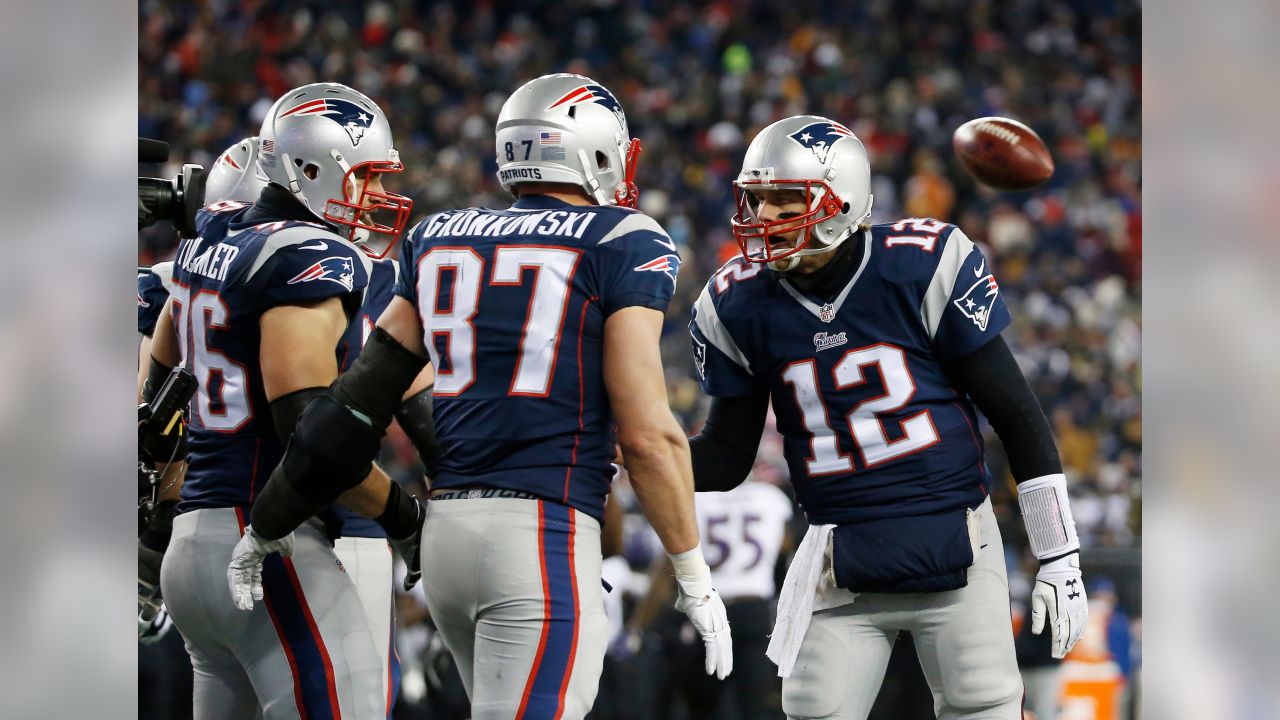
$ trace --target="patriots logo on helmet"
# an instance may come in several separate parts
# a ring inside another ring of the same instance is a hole
[[[993,274],[987,274],[971,286],[962,297],[954,301],[954,305],[982,331],[987,329],[991,311],[999,294],[999,286]]]
[[[354,271],[352,258],[347,257],[335,256],[320,260],[298,274],[286,283],[290,285],[320,280],[324,280],[340,284],[348,291],[352,291],[354,286]]]
[[[835,142],[846,137],[854,137],[853,133],[842,125],[833,122],[825,121],[811,124],[788,136],[793,140],[813,152],[820,162],[826,163],[831,148]]]
[[[667,274],[675,286],[680,259],[678,255],[674,254],[666,254],[661,256],[633,268],[635,272],[661,272]]]
[[[615,113],[621,123],[625,124],[625,115],[621,105],[614,95],[606,88],[600,85],[582,85],[566,93],[548,107],[548,110],[564,105],[574,105],[585,102],[593,102],[601,105]]]
[[[366,131],[371,126],[373,119],[373,112],[349,100],[334,98],[321,98],[305,102],[282,113],[281,118],[293,116],[316,115],[330,119],[344,128],[348,134],[354,146],[358,146]]]

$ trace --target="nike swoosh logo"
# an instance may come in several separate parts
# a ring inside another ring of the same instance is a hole
[[[980,264],[974,271],[975,277],[981,278],[985,269],[985,258]]]
[[[299,246],[299,250],[318,250],[322,251],[327,249],[327,243],[324,241],[316,241],[316,244],[312,245],[307,245]]]

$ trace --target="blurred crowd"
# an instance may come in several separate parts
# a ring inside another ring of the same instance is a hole
[[[684,330],[693,300],[712,271],[737,251],[727,225],[733,206],[732,182],[747,141],[766,124],[786,115],[815,112],[845,123],[865,142],[872,160],[875,222],[927,216],[956,223],[987,252],[1016,320],[1006,335],[1052,422],[1070,485],[1079,533],[1086,548],[1135,548],[1141,537],[1141,81],[1139,5],[1125,1],[923,0],[917,2],[600,0],[438,3],[391,0],[339,3],[310,0],[213,0],[185,3],[139,0],[139,134],[170,142],[173,161],[210,165],[220,150],[256,130],[272,100],[291,87],[314,81],[342,81],[373,97],[389,115],[406,172],[387,184],[414,199],[416,217],[445,208],[509,203],[495,178],[493,127],[501,102],[523,81],[551,71],[587,73],[616,92],[644,149],[638,172],[642,208],[666,227],[685,260],[662,340],[672,408],[691,433],[705,412]],[[1047,142],[1057,164],[1052,180],[1028,193],[998,193],[979,186],[959,169],[949,146],[952,130],[968,119],[990,115],[1010,116],[1030,125]],[[1012,485],[998,442],[986,427],[996,504],[1009,550],[1011,586],[1017,585],[1026,561]],[[411,444],[393,434],[383,458],[401,483],[422,484]],[[139,265],[168,259],[177,245],[173,235],[156,226],[141,236]],[[755,470],[758,479],[786,486],[780,442],[767,435]],[[1121,603],[1136,618],[1135,578],[1117,578]],[[647,557],[636,557],[633,569],[642,576]]]

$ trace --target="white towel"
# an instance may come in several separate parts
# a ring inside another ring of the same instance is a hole
[[[778,666],[778,676],[783,678],[790,677],[810,622],[820,581],[822,576],[826,551],[834,525],[810,525],[789,566],[779,598],[774,629],[765,655]]]

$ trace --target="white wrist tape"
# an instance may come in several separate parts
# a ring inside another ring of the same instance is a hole
[[[683,594],[696,598],[701,598],[711,594],[713,588],[710,573],[710,569],[705,561],[700,544],[689,550],[678,554],[669,555],[673,565],[677,582]]]
[[[1079,549],[1079,542],[1070,508],[1064,474],[1054,474],[1031,479],[1018,484],[1018,498],[1031,548],[1038,559],[1053,558]]]

